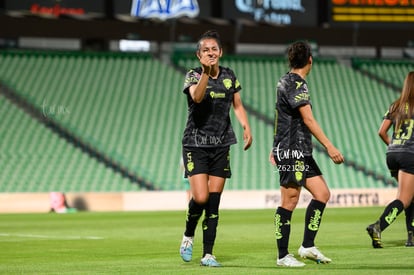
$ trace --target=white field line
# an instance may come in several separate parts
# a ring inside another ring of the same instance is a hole
[[[47,239],[52,239],[71,240],[99,240],[104,239],[103,237],[95,236],[55,236],[47,235],[27,234],[18,234],[4,233],[0,233],[0,237],[15,237],[28,238]]]

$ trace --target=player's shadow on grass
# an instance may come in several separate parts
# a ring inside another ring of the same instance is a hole
[[[389,247],[405,247],[406,240],[392,240],[394,241],[389,241],[383,242],[383,244],[384,248]],[[414,249],[413,250],[414,252]]]

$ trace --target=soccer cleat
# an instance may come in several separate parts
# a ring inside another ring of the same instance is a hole
[[[332,261],[331,259],[323,255],[315,246],[307,248],[304,248],[302,245],[298,250],[298,252],[299,256],[303,258],[312,260],[318,263],[325,263],[323,264],[329,263]]]
[[[375,223],[368,226],[366,229],[368,233],[372,240],[372,244],[373,248],[383,248],[383,246],[381,242],[381,231],[379,225],[379,223]]]
[[[413,237],[413,233],[412,231],[408,231],[408,235],[407,242],[405,244],[406,247],[410,247],[414,246]]]
[[[183,236],[182,242],[180,248],[180,255],[183,260],[183,261],[188,262],[192,260],[193,241],[194,237],[191,237]]]
[[[277,259],[277,264],[278,266],[289,267],[301,267],[305,266],[305,263],[299,261],[291,254],[289,254],[284,257],[280,259]]]
[[[210,254],[207,254],[201,259],[200,264],[201,266],[216,267],[221,267],[221,264],[216,260],[215,256],[214,256]]]

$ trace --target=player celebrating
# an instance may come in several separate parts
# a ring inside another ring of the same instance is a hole
[[[328,264],[332,260],[325,256],[315,247],[314,240],[318,231],[324,209],[330,197],[330,192],[319,168],[312,156],[312,135],[325,147],[330,158],[337,164],[343,163],[344,159],[341,153],[329,140],[313,116],[309,92],[305,78],[311,70],[313,60],[310,46],[305,42],[294,42],[288,49],[288,58],[290,70],[286,75],[282,76],[277,85],[277,95],[275,119],[275,128],[273,149],[270,155],[271,163],[276,166],[280,176],[281,204],[277,209],[275,215],[276,239],[278,250],[277,266],[298,267],[306,265],[297,260],[288,250],[290,231],[290,220],[299,198],[302,187],[308,190],[313,197],[306,211],[304,235],[302,245],[297,252],[301,257]]]
[[[381,237],[381,232],[387,228],[397,217],[406,208],[406,220],[408,235],[407,246],[412,246],[412,227],[409,223],[412,216],[410,206],[414,196],[414,137],[413,133],[414,123],[414,71],[410,71],[406,77],[400,97],[392,103],[385,115],[379,131],[379,135],[387,145],[387,164],[392,176],[398,180],[398,191],[397,198],[386,206],[382,214],[376,222],[367,227],[367,231],[372,240],[372,246],[375,248],[382,248]],[[387,134],[392,125],[394,129],[391,140],[389,138]]]
[[[193,248],[194,234],[199,219],[204,211],[203,230],[203,257],[200,265],[216,267],[222,266],[212,254],[215,240],[219,216],[219,205],[226,178],[231,177],[229,149],[231,145],[236,143],[236,137],[232,128],[229,113],[231,106],[233,106],[235,114],[244,130],[244,150],[248,149],[253,141],[246,113],[242,103],[239,91],[241,87],[234,73],[231,69],[219,66],[219,60],[222,55],[222,46],[217,31],[208,31],[199,38],[196,54],[202,66],[191,70],[186,74],[183,92],[187,95],[188,111],[188,118],[182,141],[183,147],[183,156],[186,174],[189,178],[192,196],[189,203],[186,222],[186,227],[180,248],[180,255],[185,262],[191,261]]]

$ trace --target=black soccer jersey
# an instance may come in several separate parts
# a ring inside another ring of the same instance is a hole
[[[414,132],[413,134],[414,126],[414,116],[410,119],[405,119],[402,123],[400,129],[397,131],[393,130],[392,138],[390,144],[388,145],[387,152],[401,152],[414,153]],[[390,116],[390,112],[389,111],[392,105],[391,105],[389,109],[384,116],[384,119],[392,120]],[[393,121],[393,125],[395,128],[395,121]]]
[[[275,106],[275,123],[274,142],[273,146],[275,155],[286,158],[290,157],[290,154],[303,154],[304,156],[308,156],[312,155],[312,137],[310,131],[304,123],[300,113],[298,107],[309,104],[311,104],[306,81],[296,73],[288,73],[279,80],[277,87],[277,98]]]
[[[204,98],[200,103],[195,103],[192,99],[189,93],[189,87],[198,83],[199,79],[201,78],[202,68],[200,67],[191,70],[186,74],[183,92],[187,95],[188,111],[188,115],[187,122],[182,141],[183,146],[188,147],[222,147],[231,145],[237,142],[231,123],[229,114],[233,101],[234,93],[239,92],[241,87],[234,73],[231,69],[219,66],[219,75],[217,79],[209,78]]]

